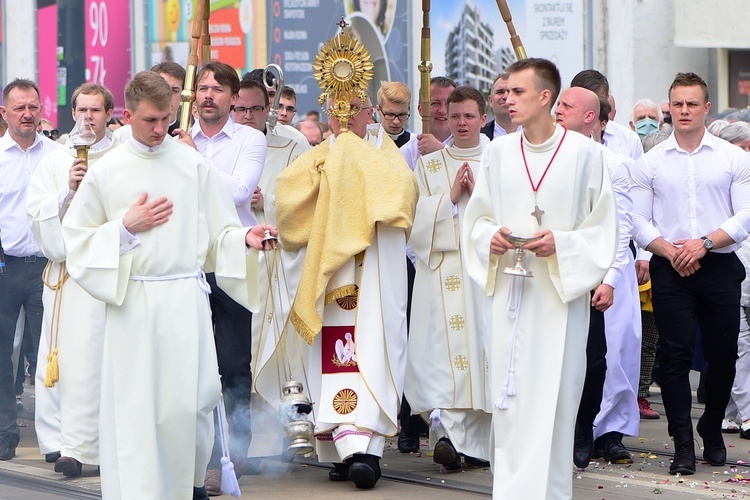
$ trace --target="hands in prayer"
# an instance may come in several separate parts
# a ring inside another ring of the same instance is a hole
[[[246,234],[245,241],[247,246],[260,251],[269,251],[278,248],[278,231],[274,226],[266,224],[253,226]],[[272,238],[273,239],[267,239],[266,234],[267,230]]]
[[[465,162],[458,170],[450,193],[451,203],[456,204],[463,193],[465,193],[471,196],[475,183],[472,170],[467,162]]]
[[[87,168],[86,160],[81,158],[76,158],[72,164],[69,173],[69,178],[68,185],[71,190],[76,191],[86,172],[88,167]]]
[[[149,230],[168,221],[172,211],[173,204],[164,197],[158,198],[151,202],[147,202],[148,194],[144,192],[136,203],[132,205],[123,218],[123,224],[126,230],[132,234],[134,234]]]

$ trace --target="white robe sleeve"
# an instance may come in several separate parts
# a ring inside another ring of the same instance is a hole
[[[489,164],[487,151],[485,150],[480,167],[476,175],[475,186],[467,206],[463,229],[462,240],[465,250],[464,257],[469,274],[476,284],[489,296],[494,295],[499,260],[498,256],[490,254],[490,245],[493,235],[500,230],[501,226],[496,222],[493,214],[488,172]],[[499,157],[494,159],[499,162]]]
[[[570,231],[552,230],[556,248],[556,253],[547,259],[550,277],[563,303],[568,303],[587,293],[599,284],[614,260],[618,242],[618,218],[614,192],[603,155],[601,151],[589,151],[579,154],[579,169],[582,162],[590,162],[598,167],[590,169],[590,175],[581,181],[579,202],[585,202],[590,209],[587,215]]]
[[[125,298],[135,249],[120,255],[120,219],[108,221],[97,178],[93,169],[84,178],[62,224],[62,232],[68,251],[67,268],[72,278],[93,297],[106,303],[120,306]]]
[[[459,250],[458,218],[453,216],[453,205],[450,199],[450,193],[432,193],[424,177],[424,164],[420,157],[415,173],[419,187],[420,193],[409,243],[417,258],[427,264],[430,269],[434,270],[441,264],[443,252],[453,252]]]
[[[53,262],[63,262],[66,258],[66,250],[62,234],[60,199],[64,199],[69,190],[66,183],[64,189],[59,189],[55,177],[55,162],[60,160],[60,155],[53,153],[42,159],[38,167],[32,175],[27,194],[27,209],[30,226],[38,245],[46,257]],[[73,159],[68,157],[71,164]]]
[[[247,251],[245,237],[249,229],[240,227],[239,218],[229,196],[226,185],[212,168],[203,168],[202,173],[202,181],[201,212],[205,214],[211,243],[206,261],[205,270],[209,272],[213,271],[216,275],[217,285],[236,301],[252,312],[259,311],[258,254],[256,250]]]

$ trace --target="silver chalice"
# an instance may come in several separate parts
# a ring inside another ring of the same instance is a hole
[[[522,237],[504,233],[501,232],[502,236],[509,242],[515,246],[515,264],[511,267],[506,267],[503,271],[504,274],[525,277],[533,277],[533,273],[523,267],[523,263],[524,251],[522,247],[527,243],[541,239],[542,236]]]

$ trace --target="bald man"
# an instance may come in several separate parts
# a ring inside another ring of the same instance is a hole
[[[314,147],[321,143],[323,139],[323,131],[318,121],[302,120],[296,124],[296,128],[303,134],[311,146]]]
[[[574,463],[581,468],[587,467],[596,447],[608,462],[629,461],[630,455],[622,444],[622,434],[637,435],[639,419],[636,396],[640,358],[640,322],[638,294],[633,255],[629,248],[632,230],[632,202],[629,194],[630,188],[628,159],[601,147],[612,181],[618,207],[619,231],[618,249],[614,262],[602,282],[593,292],[587,351],[587,373],[577,419],[574,446]],[[557,122],[570,130],[591,137],[601,117],[608,116],[601,107],[606,106],[594,92],[580,87],[573,87],[564,92],[559,99],[556,114]]]

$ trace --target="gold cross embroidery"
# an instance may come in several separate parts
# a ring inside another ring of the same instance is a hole
[[[442,167],[441,163],[439,160],[435,159],[431,159],[431,160],[427,162],[426,167],[427,168],[429,172],[434,173],[438,172]]]
[[[454,364],[457,369],[463,371],[468,369],[469,367],[469,362],[467,356],[463,355],[459,355],[454,358]]]
[[[444,279],[445,286],[448,291],[456,291],[460,289],[461,285],[461,281],[459,277],[455,275],[452,275]]]
[[[465,323],[464,317],[460,315],[453,315],[455,316],[451,316],[449,323],[452,330],[456,330],[456,331],[464,329]]]

